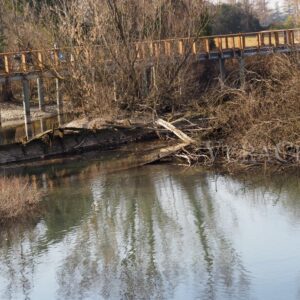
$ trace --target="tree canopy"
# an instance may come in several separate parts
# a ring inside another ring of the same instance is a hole
[[[254,16],[252,12],[245,9],[241,4],[233,5],[223,4],[216,8],[216,12],[211,21],[212,33],[215,34],[224,34],[244,32],[258,31],[262,29],[261,28],[258,18]]]

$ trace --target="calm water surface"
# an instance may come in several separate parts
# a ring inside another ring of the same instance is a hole
[[[71,166],[58,165],[26,171],[34,175],[46,191],[42,216],[29,222],[0,230],[0,299],[240,299],[300,299],[300,186],[297,176],[277,176],[267,179],[259,175],[249,181],[227,176],[220,176],[200,170],[164,165],[155,165],[111,173],[101,172],[101,165],[94,163],[75,163]]]

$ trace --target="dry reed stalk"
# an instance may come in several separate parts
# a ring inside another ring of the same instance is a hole
[[[41,194],[37,186],[30,182],[28,178],[24,177],[0,177],[0,223],[3,223],[9,220],[15,219],[19,217],[23,217],[34,210],[37,206],[40,200]]]

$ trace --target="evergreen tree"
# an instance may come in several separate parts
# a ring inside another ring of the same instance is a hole
[[[212,24],[212,34],[224,34],[244,32],[257,31],[261,30],[260,22],[254,15],[254,14],[249,11],[244,9],[241,4],[233,5],[223,4],[218,7],[214,18]]]

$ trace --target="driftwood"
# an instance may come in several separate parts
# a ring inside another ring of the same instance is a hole
[[[193,144],[195,144],[195,141],[180,130],[170,123],[164,120],[160,119],[159,118],[156,122],[156,124],[161,126],[165,128],[173,133],[180,139],[185,143],[188,145]]]

